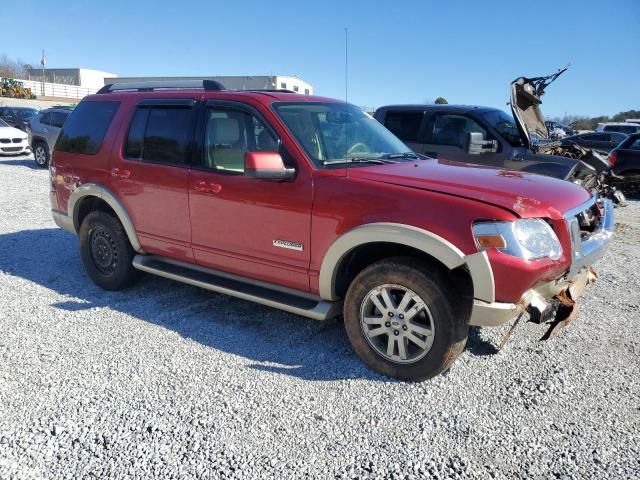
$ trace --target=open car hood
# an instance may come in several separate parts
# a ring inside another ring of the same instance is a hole
[[[532,142],[531,135],[534,134],[539,138],[545,139],[548,138],[548,131],[545,124],[545,120],[540,107],[542,102],[541,99],[545,92],[545,88],[567,70],[567,66],[548,76],[530,78],[520,77],[512,82],[510,94],[512,113],[521,136],[524,145],[527,149],[531,148]]]

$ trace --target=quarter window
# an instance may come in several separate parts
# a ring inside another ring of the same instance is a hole
[[[100,148],[108,128],[119,106],[119,102],[113,101],[83,101],[75,108],[65,123],[62,131],[56,143],[55,150],[81,154],[96,154]]]
[[[139,107],[134,114],[125,146],[125,157],[133,159],[139,159],[145,161],[179,165],[186,164],[192,115],[192,109],[183,107],[157,106],[155,107]]]
[[[400,139],[406,142],[417,142],[422,121],[424,115],[422,111],[415,112],[389,112],[385,118],[385,126]]]
[[[245,153],[249,151],[278,151],[279,147],[278,141],[271,131],[265,127],[261,120],[257,118],[249,112],[231,107],[212,107],[208,110],[205,130],[204,149],[204,168],[243,174]]]

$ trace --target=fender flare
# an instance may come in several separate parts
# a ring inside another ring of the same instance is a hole
[[[495,286],[492,270],[486,252],[480,252],[469,255],[465,255],[460,249],[445,239],[429,231],[413,226],[395,223],[380,222],[358,226],[347,232],[334,241],[327,251],[322,262],[319,277],[319,291],[321,298],[334,301],[339,299],[335,289],[338,269],[346,255],[356,247],[370,243],[383,242],[409,246],[421,251],[442,263],[450,270],[465,265],[469,270],[474,290],[474,298],[493,303],[495,299]]]
[[[107,203],[115,213],[121,223],[130,242],[134,250],[139,253],[145,253],[142,249],[133,223],[126,209],[120,200],[108,189],[100,185],[88,183],[90,184],[84,184],[76,188],[71,194],[68,201],[68,211],[71,216],[73,221],[74,228],[78,233],[80,227],[78,218],[79,214],[79,206],[84,198],[91,196],[99,198]]]

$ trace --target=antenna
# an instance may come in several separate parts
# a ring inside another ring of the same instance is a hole
[[[349,149],[348,138],[348,74],[348,27],[345,27],[345,108],[345,115],[344,119],[345,131],[345,153],[344,158],[347,159]],[[349,164],[347,161],[346,166],[348,172]]]

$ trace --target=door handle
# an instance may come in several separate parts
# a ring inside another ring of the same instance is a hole
[[[215,183],[209,183],[205,181],[199,181],[194,185],[194,190],[203,193],[211,193],[215,194],[219,193],[222,189],[222,185]]]
[[[131,177],[131,172],[128,170],[126,170],[118,168],[113,168],[111,171],[111,176],[117,178],[127,179]]]

